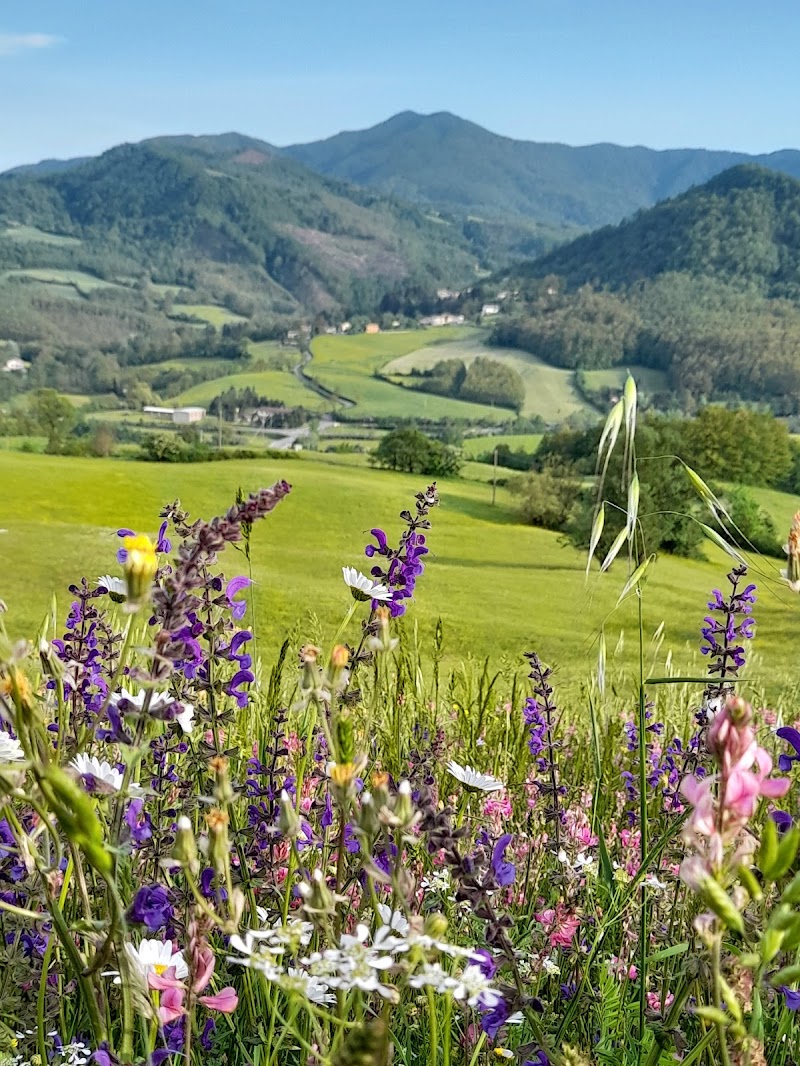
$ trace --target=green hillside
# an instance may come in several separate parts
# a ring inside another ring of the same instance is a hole
[[[178,496],[194,515],[207,517],[227,507],[239,484],[249,489],[286,477],[294,486],[291,496],[253,533],[254,602],[260,643],[272,653],[288,633],[298,645],[316,634],[318,624],[331,636],[349,603],[341,578],[341,565],[364,566],[365,530],[380,524],[392,537],[398,514],[419,488],[419,478],[327,462],[322,458],[172,466],[18,454],[0,450],[0,478],[4,487],[2,551],[16,562],[0,576],[0,597],[10,605],[7,621],[11,636],[32,632],[48,610],[55,591],[62,617],[69,598],[67,586],[77,576],[116,572],[117,530],[121,525],[154,532],[162,504]],[[446,646],[463,656],[498,659],[534,647],[568,679],[575,668],[584,677],[596,653],[591,641],[604,618],[613,644],[623,626],[627,629],[626,656],[634,656],[635,604],[609,616],[623,579],[622,570],[584,584],[584,556],[562,544],[559,535],[519,524],[514,499],[502,488],[492,508],[490,486],[464,481],[441,482],[442,507],[433,517],[428,563],[408,619],[408,629],[418,622],[420,639],[431,640],[437,617],[444,619]],[[710,548],[710,562],[661,557],[648,578],[645,596],[645,628],[649,634],[665,622],[665,650],[673,648],[673,665],[680,673],[696,662],[704,595],[721,582],[730,560]],[[764,591],[758,606],[759,634],[754,645],[775,671],[790,668],[796,657],[787,637],[799,608],[797,598]]]

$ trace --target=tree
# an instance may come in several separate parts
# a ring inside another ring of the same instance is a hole
[[[386,434],[370,457],[370,463],[389,469],[411,473],[420,473],[435,477],[454,476],[458,474],[461,463],[457,452],[440,441],[428,437],[416,429],[407,428],[392,431]]]
[[[38,427],[48,438],[46,448],[48,452],[57,452],[74,425],[76,418],[75,408],[69,400],[54,389],[37,389],[32,395],[29,402],[30,411]]]

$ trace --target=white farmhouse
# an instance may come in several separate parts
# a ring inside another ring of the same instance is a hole
[[[487,303],[482,306],[481,313],[482,316],[490,316],[499,314],[500,310],[500,306],[495,303]]]

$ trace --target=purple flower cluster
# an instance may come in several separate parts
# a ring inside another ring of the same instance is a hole
[[[709,674],[719,674],[721,678],[734,675],[745,665],[745,648],[742,642],[753,638],[755,622],[751,616],[753,605],[756,601],[756,585],[751,583],[739,591],[739,585],[748,570],[742,565],[728,574],[731,589],[727,600],[719,589],[713,589],[708,605],[710,614],[705,617],[701,632],[702,636],[701,653],[710,657]]]
[[[407,600],[412,598],[417,580],[424,570],[422,557],[428,553],[425,534],[419,531],[430,529],[430,522],[427,517],[431,509],[439,503],[435,482],[424,492],[415,495],[415,513],[405,510],[399,515],[406,525],[396,549],[390,547],[386,533],[381,528],[374,528],[370,531],[377,544],[367,544],[365,554],[368,558],[383,557],[387,562],[382,566],[377,564],[372,567],[370,572],[373,577],[391,589],[391,599],[388,603],[392,616],[397,617],[405,614]],[[375,600],[371,603],[374,610],[379,605],[380,601]]]

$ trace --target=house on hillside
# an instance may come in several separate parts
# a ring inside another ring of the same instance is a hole
[[[446,288],[437,289],[437,298],[440,300],[454,299],[458,298],[462,293],[458,290],[450,290]]]
[[[370,334],[376,334],[380,332],[380,325],[377,323],[371,322],[366,324],[365,329],[365,333]]]
[[[27,372],[28,368],[28,364],[20,358],[12,357],[5,362],[2,368],[3,372]]]
[[[485,317],[496,315],[500,313],[500,306],[495,303],[487,303],[482,306],[481,315]]]
[[[176,424],[187,424],[201,421],[205,417],[206,411],[203,407],[189,406],[177,408],[172,408],[153,406],[145,406],[142,410],[143,414],[151,415],[157,417],[167,419]]]
[[[342,333],[348,333],[352,328],[352,324],[348,321],[340,323],[339,330]]]
[[[461,314],[442,313],[423,317],[419,320],[421,325],[434,327],[448,325],[459,325],[464,324],[465,316]]]

